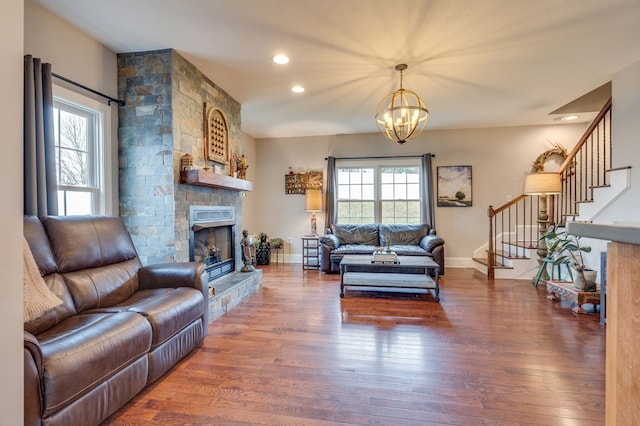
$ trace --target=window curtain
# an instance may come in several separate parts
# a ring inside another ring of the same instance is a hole
[[[432,154],[428,153],[423,155],[421,161],[422,165],[421,186],[421,190],[422,192],[421,197],[425,204],[421,210],[421,219],[422,223],[429,224],[431,229],[436,229],[435,217],[433,181],[432,158]]]
[[[336,162],[335,157],[327,157],[327,175],[325,197],[325,208],[324,212],[325,220],[325,229],[329,228],[331,224],[334,224],[337,216],[337,191]]]
[[[34,58],[30,55],[25,55],[24,60],[24,174],[24,214],[40,216],[58,214],[56,171],[55,152],[51,64],[43,64],[39,58]]]

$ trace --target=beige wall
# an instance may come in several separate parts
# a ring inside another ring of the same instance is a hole
[[[614,102],[612,108],[613,133],[612,137],[614,149],[612,157],[613,168],[631,166],[631,187],[603,216],[602,221],[634,222],[640,227],[640,212],[638,208],[640,199],[640,122],[638,118],[640,111],[640,61],[639,61],[615,74],[613,80],[612,89]]]
[[[53,72],[105,94],[117,97],[117,59],[115,53],[81,31],[39,6],[28,1],[24,1],[24,23],[26,30],[24,36],[24,52],[40,58],[45,62],[51,63]],[[112,103],[111,112],[112,123],[111,130],[111,156],[114,160],[111,171],[113,182],[111,199],[118,200],[118,169],[117,165],[118,151],[117,141],[118,129],[118,108]],[[82,94],[90,95],[85,91],[55,79],[54,83]],[[117,201],[113,205],[112,211],[106,213],[115,215],[119,214]]]
[[[250,213],[254,215],[252,222],[257,228],[251,232],[265,232],[273,237],[292,238],[292,246],[286,248],[287,260],[299,262],[301,251],[300,237],[309,231],[309,213],[304,211],[304,196],[284,194],[284,176],[290,165],[296,171],[321,169],[326,171],[325,157],[329,155],[340,157],[420,155],[429,152],[437,156],[433,159],[434,171],[437,166],[471,165],[473,176],[473,206],[469,208],[436,208],[436,229],[446,241],[446,256],[451,266],[471,266],[472,251],[486,242],[488,235],[487,208],[491,205],[498,207],[513,197],[522,194],[523,182],[537,156],[557,142],[570,150],[582,135],[588,123],[561,125],[480,129],[427,131],[417,139],[406,143],[402,146],[388,141],[378,134],[343,135],[302,138],[262,139],[256,140],[256,154],[258,159],[256,183],[256,203],[259,208]],[[323,230],[324,218],[321,213],[318,218],[319,228]]]
[[[244,154],[246,156],[249,167],[246,175],[247,179],[255,184],[259,165],[256,156],[256,142],[251,136],[243,132],[240,139],[240,154]],[[243,215],[242,220],[242,228],[247,229],[252,231],[256,229],[261,219],[259,215],[255,213],[258,208],[256,202],[256,195],[255,191],[245,192],[242,204]]]
[[[0,54],[3,59],[0,63],[0,92],[4,98],[0,106],[0,128],[2,128],[2,149],[4,161],[0,170],[0,197],[4,206],[0,210],[0,238],[2,249],[0,260],[0,269],[2,273],[2,296],[0,300],[0,375],[0,423],[10,425],[19,425],[23,423],[23,353],[22,290],[22,270],[20,261],[22,241],[22,159],[23,51],[23,0],[5,0],[0,7]]]

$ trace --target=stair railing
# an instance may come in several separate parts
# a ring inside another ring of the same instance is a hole
[[[495,279],[495,269],[506,266],[506,259],[525,258],[525,249],[531,251],[538,248],[542,228],[548,225],[565,224],[567,220],[577,217],[580,203],[593,201],[593,188],[609,186],[609,177],[608,173],[611,169],[611,97],[559,168],[562,184],[561,194],[547,196],[547,206],[548,220],[539,222],[538,215],[540,204],[540,195],[521,195],[495,209],[489,205],[489,237],[487,255],[487,279]]]
[[[525,249],[533,249],[537,248],[539,229],[537,220],[540,203],[539,196],[529,196],[522,194],[496,209],[489,205],[489,235],[487,263],[487,273],[489,279],[495,279],[495,269],[505,267],[506,259],[525,258]]]
[[[579,212],[579,203],[593,202],[593,192],[594,188],[609,186],[609,173],[612,166],[611,155],[612,151],[611,136],[611,98],[605,105],[560,167],[559,172],[561,174],[562,190],[555,205],[554,214],[560,224],[566,223],[567,219],[575,218]]]

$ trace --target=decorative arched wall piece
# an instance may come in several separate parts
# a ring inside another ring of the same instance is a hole
[[[205,134],[207,149],[207,159],[214,162],[226,165],[229,164],[228,129],[227,122],[222,112],[218,109],[214,108],[208,104],[205,104]]]

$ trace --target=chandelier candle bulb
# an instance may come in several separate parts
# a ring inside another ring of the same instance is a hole
[[[387,96],[379,103],[375,117],[376,123],[379,131],[387,138],[402,144],[408,140],[417,137],[425,129],[428,118],[429,112],[424,102],[415,92],[403,88],[403,71],[407,69],[407,64],[399,64],[395,68],[400,74],[400,89]]]

